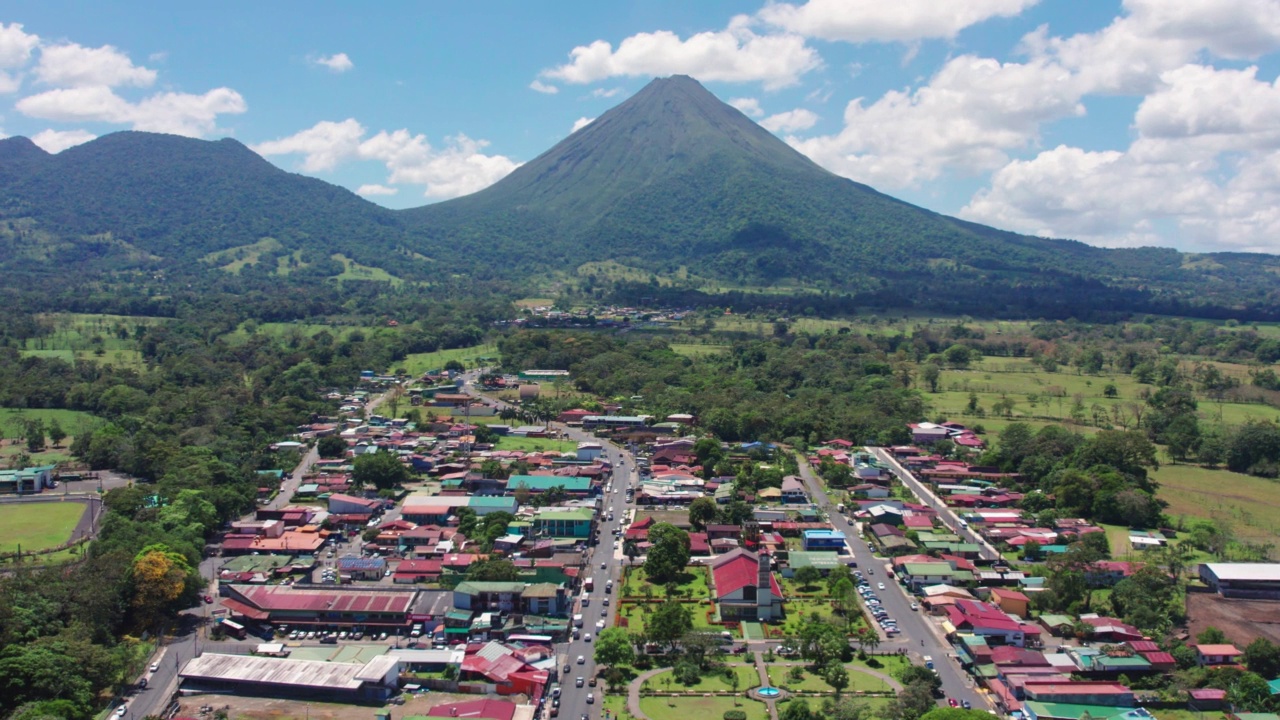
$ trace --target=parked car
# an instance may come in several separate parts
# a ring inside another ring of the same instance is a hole
[[[966,700],[964,700],[961,704],[963,709],[967,710],[971,710],[971,705],[970,701]]]
[[[586,699],[587,704],[594,704],[594,694],[592,693],[588,693]]]
[[[585,682],[583,676],[579,676],[575,678],[575,687],[579,688],[583,687]]]
[[[127,712],[127,705],[120,705],[115,712],[116,717],[124,717]]]
[[[596,676],[591,676],[588,681],[588,685],[592,687],[596,687],[598,682]]]

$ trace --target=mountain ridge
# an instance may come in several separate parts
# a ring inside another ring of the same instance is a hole
[[[0,270],[48,272],[160,269],[192,274],[214,271],[202,258],[246,247],[255,253],[235,271],[270,276],[287,265],[314,279],[341,275],[337,254],[410,280],[427,280],[444,272],[480,278],[541,277],[576,283],[575,270],[589,262],[610,261],[653,275],[693,274],[732,287],[806,288],[849,294],[877,305],[924,305],[951,311],[1068,315],[1078,308],[1170,309],[1201,303],[1250,315],[1280,315],[1280,298],[1274,279],[1280,257],[1232,253],[1190,257],[1171,249],[1107,250],[1076,241],[1025,236],[938,214],[834,174],[816,164],[687,77],[660,78],[486,189],[465,197],[407,210],[388,210],[330,183],[281,170],[234,139],[208,141],[138,132],[114,133],[50,156],[25,137],[0,140]]]

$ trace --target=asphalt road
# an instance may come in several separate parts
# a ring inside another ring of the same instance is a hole
[[[885,590],[875,589],[884,609],[897,621],[900,632],[897,637],[883,642],[877,650],[881,652],[903,649],[916,656],[917,661],[924,656],[931,656],[942,683],[942,691],[946,697],[961,702],[967,700],[976,708],[988,708],[985,700],[972,686],[968,676],[950,656],[951,650],[943,636],[940,628],[919,611],[911,610],[910,605],[914,601],[898,583],[889,579],[885,567],[889,561],[876,556],[861,539],[857,530],[844,515],[837,512],[820,481],[802,455],[798,457],[801,476],[814,502],[827,513],[833,526],[845,534],[850,549],[866,579],[874,586],[884,582]]]

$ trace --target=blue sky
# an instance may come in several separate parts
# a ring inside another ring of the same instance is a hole
[[[27,135],[54,152],[106,133],[131,129],[239,139],[281,167],[337,183],[389,207],[411,207],[472,192],[496,181],[658,76],[687,73],[826,168],[930,209],[1017,231],[1115,246],[1168,245],[1190,250],[1280,251],[1280,0],[792,0],[785,2],[670,1],[529,3],[477,1],[364,3],[232,2],[210,7],[168,2],[0,3],[0,135]]]

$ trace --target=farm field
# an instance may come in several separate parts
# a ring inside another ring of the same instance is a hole
[[[7,504],[0,505],[0,553],[15,552],[20,545],[23,551],[34,551],[58,546],[69,540],[87,505],[79,502],[52,502]]]
[[[722,344],[671,343],[670,346],[672,350],[678,354],[689,357],[700,357],[726,351],[730,346]]]
[[[545,451],[564,452],[574,452],[578,444],[574,441],[557,440],[548,438],[532,438],[509,436],[505,436],[500,438],[495,446],[495,450],[510,450],[528,452],[541,452]]]
[[[385,270],[380,268],[363,265],[340,253],[336,253],[330,257],[344,265],[344,272],[332,278],[336,281],[369,281],[388,282],[395,287],[403,284],[403,280],[392,275]]]
[[[22,433],[22,423],[28,420],[42,420],[46,425],[55,419],[68,434],[68,438],[63,440],[63,446],[69,445],[71,436],[76,432],[93,427],[99,421],[92,415],[83,411],[57,409],[0,408],[0,438],[10,439],[19,437]]]
[[[22,354],[37,357],[55,357],[70,362],[91,361],[123,367],[142,368],[143,361],[133,339],[137,328],[167,321],[161,318],[69,313],[38,315],[40,321],[51,326],[54,332],[50,335],[26,340],[21,350]]]
[[[1280,481],[1229,472],[1179,464],[1162,466],[1153,475],[1161,485],[1157,496],[1169,504],[1166,513],[1172,517],[1205,517],[1230,527],[1238,538],[1253,543],[1270,543],[1280,548]]]
[[[396,370],[403,369],[411,376],[418,376],[424,373],[435,370],[442,370],[445,364],[455,360],[468,367],[475,366],[477,358],[492,358],[497,359],[499,354],[496,344],[488,343],[469,347],[444,350],[426,353],[416,353],[408,355],[388,370]]]

